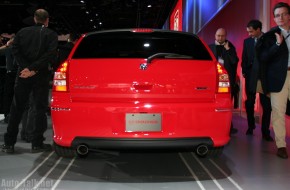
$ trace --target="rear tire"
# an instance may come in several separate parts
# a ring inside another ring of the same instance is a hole
[[[68,158],[72,158],[77,156],[76,150],[69,147],[66,147],[60,146],[55,143],[54,144],[54,148],[55,152],[58,156]]]

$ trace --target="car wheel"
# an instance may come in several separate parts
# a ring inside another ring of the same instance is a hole
[[[67,147],[60,146],[55,143],[54,144],[54,149],[57,155],[61,157],[71,158],[77,156],[76,150],[71,148]]]

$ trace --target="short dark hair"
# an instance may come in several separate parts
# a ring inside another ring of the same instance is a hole
[[[252,21],[251,19],[247,25],[247,28],[251,27],[255,30],[257,30],[259,27],[262,31],[262,22],[258,20],[254,19]]]
[[[36,20],[37,23],[43,23],[41,24],[45,23],[45,21],[49,18],[49,14],[46,10],[42,9],[37,9],[34,14],[34,16]]]
[[[289,14],[290,12],[290,7],[288,3],[280,2],[276,4],[275,5],[273,9],[273,16],[274,14],[274,13],[277,8],[282,8],[283,7],[287,8]]]

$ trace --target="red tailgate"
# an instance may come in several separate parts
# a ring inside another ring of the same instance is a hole
[[[69,72],[69,89],[71,96],[72,102],[101,102],[105,101],[108,102],[123,101],[121,102],[148,100],[152,102],[194,102],[213,101],[216,89],[216,67],[214,62],[210,61],[185,60],[181,59],[156,59],[151,62],[146,70],[140,70],[140,64],[147,62],[143,59],[111,59],[76,59],[70,61]]]

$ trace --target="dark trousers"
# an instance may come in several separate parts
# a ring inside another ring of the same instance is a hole
[[[35,112],[35,108],[33,104],[33,98],[31,93],[30,95],[29,102],[26,107],[22,117],[22,122],[21,137],[24,141],[24,139],[28,141],[32,141],[33,136],[34,124]]]
[[[269,135],[270,133],[269,126],[270,128],[271,113],[272,109],[271,108],[271,103],[270,98],[265,95],[261,93],[259,93],[260,101],[263,110],[262,119],[262,128],[261,126],[262,134],[265,135]],[[255,127],[254,107],[255,103],[256,95],[256,93],[249,93],[248,91],[247,95],[247,99],[245,102],[247,116],[248,126],[249,128],[254,129]]]
[[[13,98],[14,92],[14,88],[16,76],[16,71],[11,71],[13,72],[7,72],[5,77],[4,94],[4,101],[3,105],[4,109],[4,113],[5,117],[10,113],[10,109]]]
[[[31,92],[33,97],[32,101],[35,109],[34,122],[33,120],[34,126],[32,133],[33,137],[32,138],[32,146],[38,146],[42,144],[44,140],[43,135],[47,128],[47,118],[46,113],[48,105],[48,93],[49,89],[48,87],[49,83],[48,76],[48,71],[44,72],[42,71],[31,77],[25,79],[17,77],[15,83],[14,95],[13,100],[10,111],[10,115],[9,122],[7,127],[7,131],[4,136],[4,140],[6,145],[13,145],[16,143],[19,130],[19,125],[21,121],[23,114],[28,103]],[[19,71],[17,75],[19,75]]]

